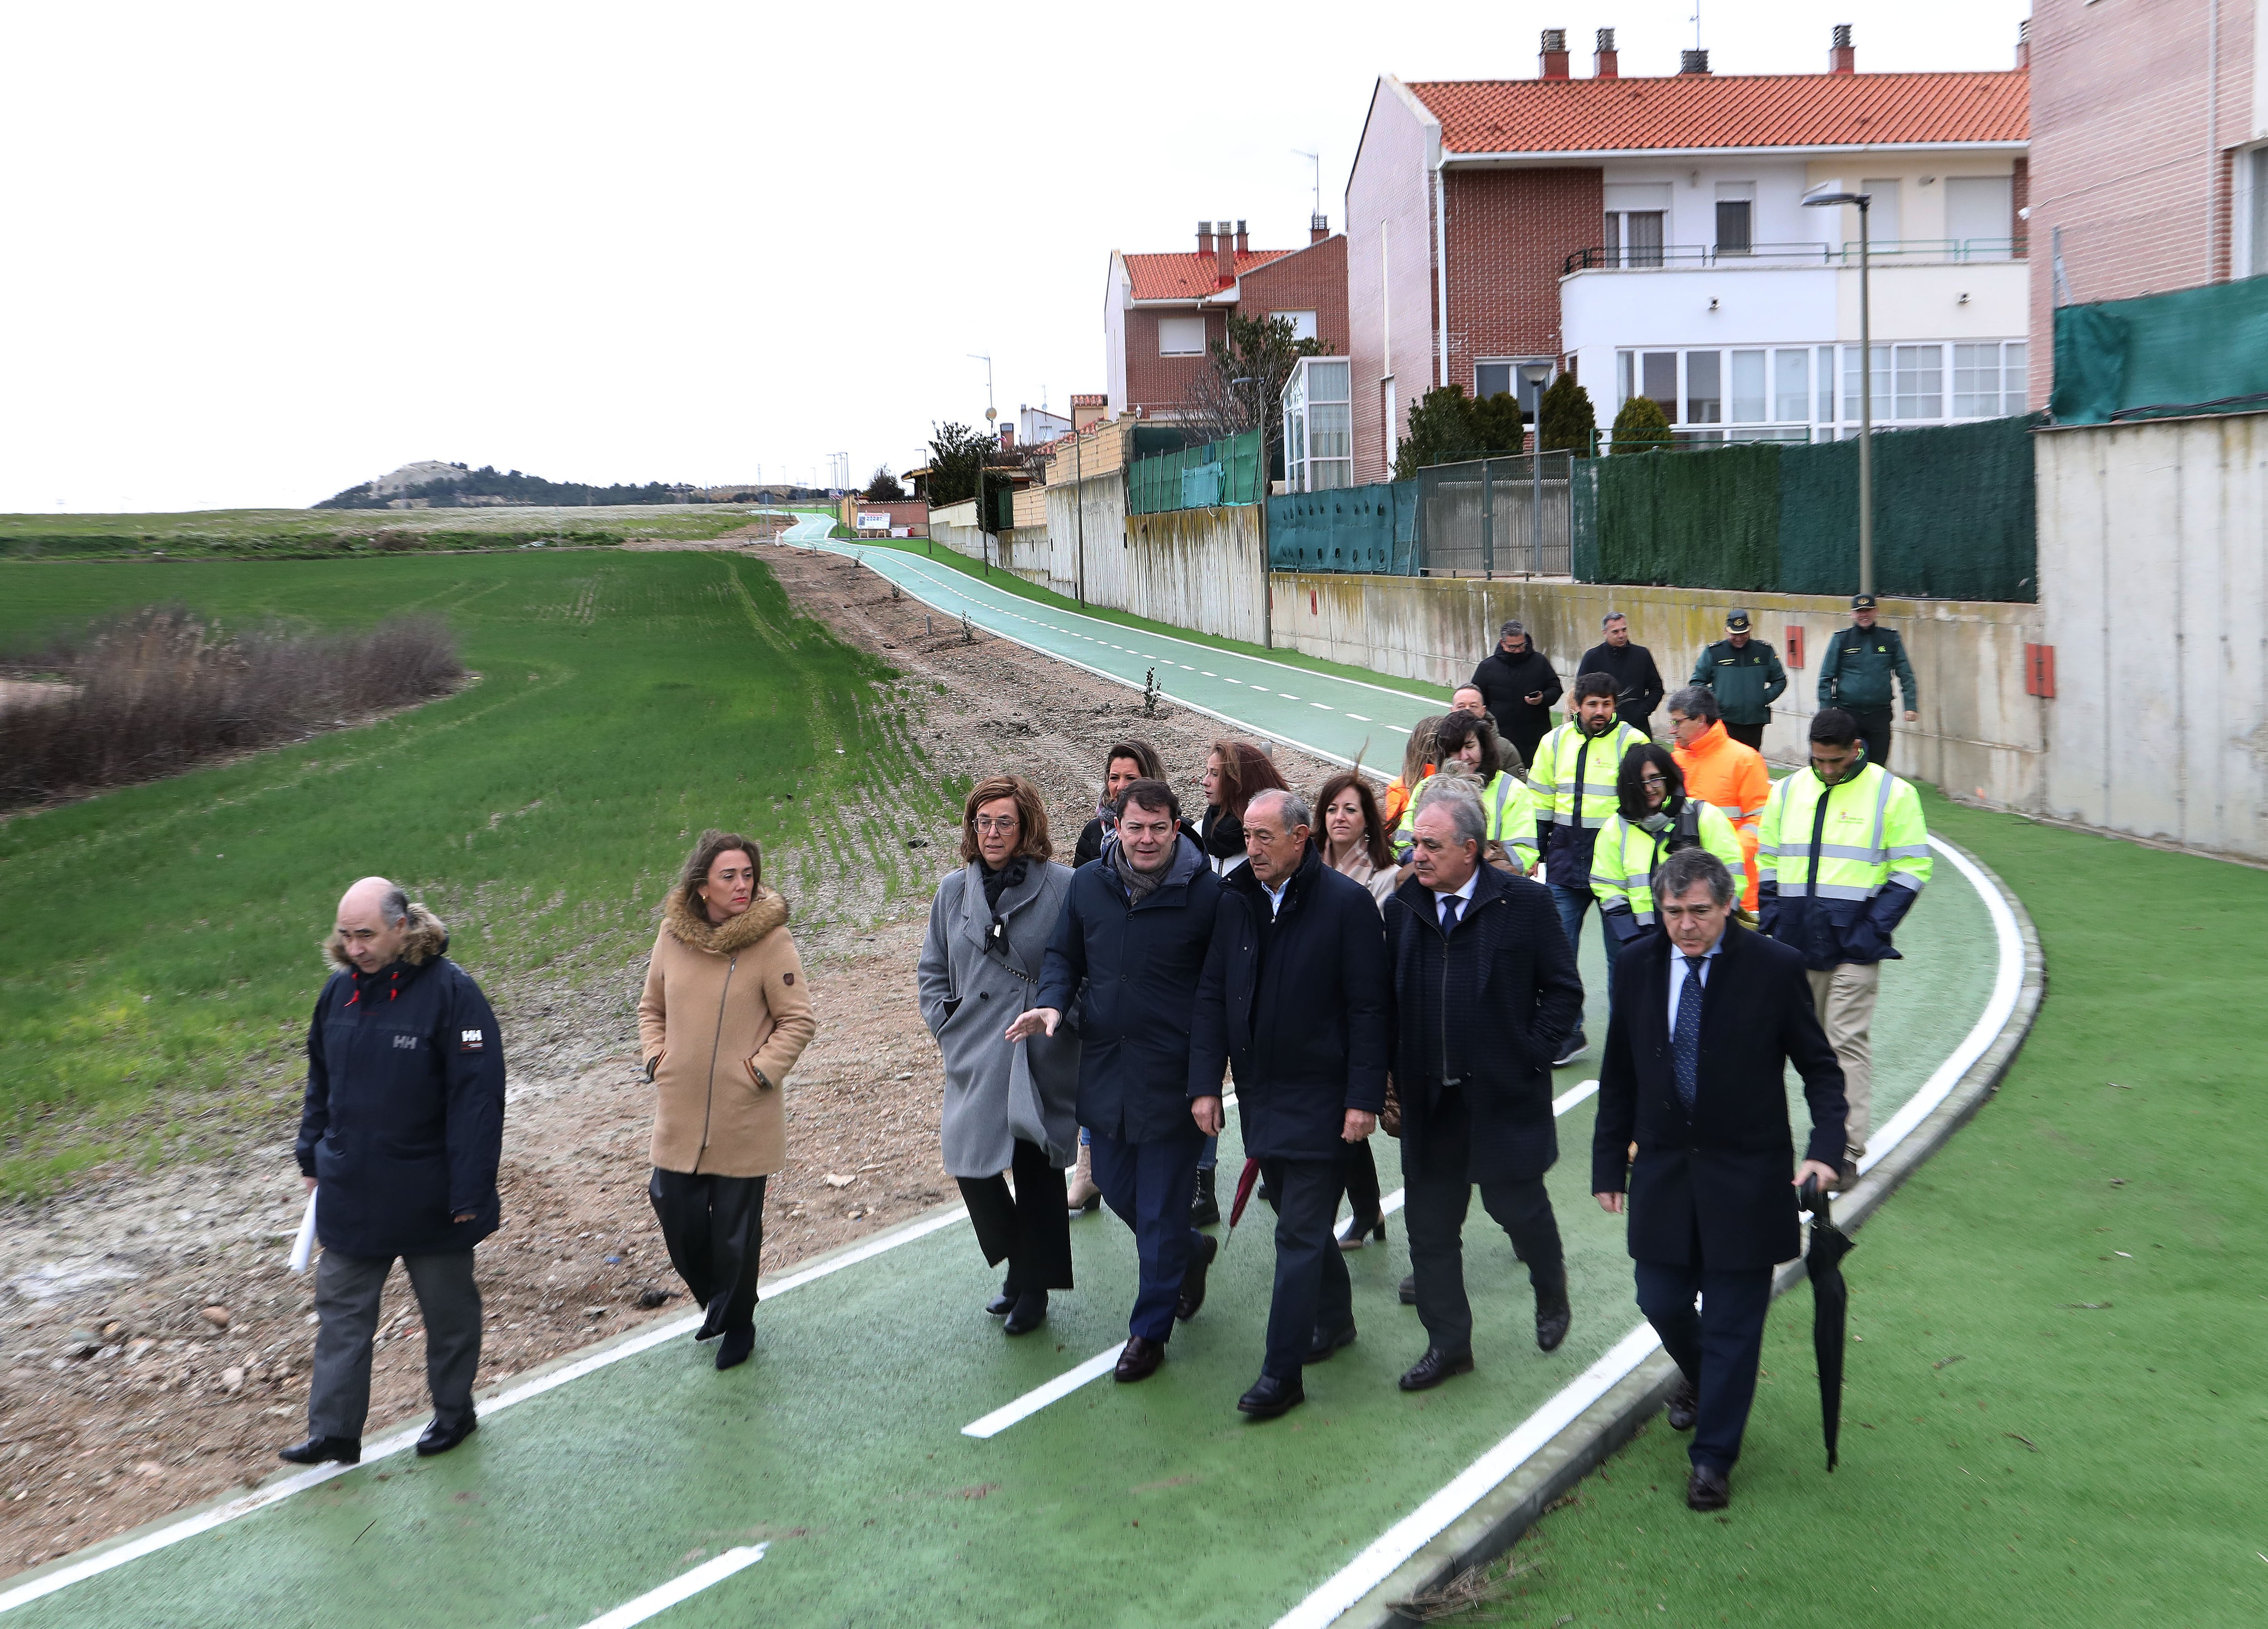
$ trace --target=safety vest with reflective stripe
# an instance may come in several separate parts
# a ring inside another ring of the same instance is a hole
[[[1813,897],[1832,901],[1866,901],[1892,885],[1919,892],[1931,879],[1933,860],[1920,802],[1911,785],[1870,763],[1853,778],[1830,786],[1808,768],[1789,775],[1775,784],[1759,826],[1758,861],[1762,881],[1775,883],[1781,898]]]
[[[1628,822],[1616,812],[1600,830],[1593,851],[1590,886],[1603,911],[1628,907],[1640,925],[1651,925],[1656,921],[1651,881],[1666,854],[1666,846],[1677,829],[1675,822],[1658,834]],[[1724,863],[1737,882],[1743,877],[1744,858],[1738,837],[1727,818],[1713,805],[1696,801],[1687,807],[1698,809],[1697,834],[1701,845]]]
[[[1544,736],[1528,769],[1528,787],[1535,792],[1538,820],[1580,829],[1597,830],[1618,810],[1617,775],[1623,758],[1631,746],[1647,744],[1648,734],[1618,719],[1606,733],[1587,737],[1577,722],[1564,723]],[[1580,785],[1576,784],[1580,762]]]
[[[1534,872],[1537,859],[1535,801],[1516,775],[1499,771],[1484,786],[1476,785],[1487,820],[1487,836],[1515,852],[1524,871]],[[1394,841],[1398,852],[1406,851],[1413,842],[1415,817],[1425,789],[1434,777],[1430,773],[1417,784],[1396,829]]]

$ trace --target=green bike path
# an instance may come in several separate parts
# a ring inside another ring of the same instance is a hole
[[[981,1308],[995,1284],[961,1214],[947,1212],[768,1281],[754,1361],[719,1375],[684,1317],[646,1328],[485,1402],[482,1430],[453,1454],[424,1462],[406,1452],[416,1426],[377,1441],[360,1467],[294,1473],[261,1489],[0,1584],[0,1615],[14,1625],[973,1625],[1326,1624],[1653,1349],[1634,1307],[1619,1220],[1602,1214],[1586,1192],[1595,1052],[1559,1073],[1561,1159],[1550,1181],[1567,1248],[1576,1321],[1557,1353],[1536,1352],[1524,1272],[1477,1206],[1467,1228],[1467,1277],[1476,1316],[1476,1372],[1426,1395],[1401,1395],[1393,1380],[1424,1349],[1423,1331],[1394,1293],[1409,1264],[1396,1214],[1387,1242],[1351,1256],[1359,1341],[1307,1375],[1309,1402],[1280,1421],[1251,1426],[1233,1407],[1260,1361],[1273,1261],[1265,1211],[1256,1209],[1215,1268],[1205,1310],[1175,1334],[1164,1370],[1138,1387],[1095,1377],[1033,1409],[1029,1400],[1122,1342],[1135,1281],[1131,1235],[1106,1212],[1073,1221],[1078,1290],[1057,1294],[1044,1332],[1010,1341]],[[1959,1070],[2011,978],[1987,898],[1957,866],[1944,861],[1899,937],[1908,958],[1887,969],[1876,1030],[1876,1156]],[[1582,947],[1590,1036],[1604,1036],[1603,966],[1594,927]],[[1816,1415],[1794,1400],[1786,1414],[1760,1408],[1756,1431],[1812,1433]],[[1397,1144],[1374,1139],[1384,1188],[1398,1190]],[[1221,1155],[1232,1177],[1241,1157],[1233,1116]],[[1183,644],[1135,634],[1150,652]]]

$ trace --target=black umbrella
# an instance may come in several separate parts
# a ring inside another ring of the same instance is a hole
[[[1832,1221],[1828,1195],[1815,1177],[1807,1178],[1800,1190],[1800,1203],[1813,1217],[1806,1264],[1815,1294],[1814,1345],[1818,1370],[1828,1471],[1832,1471],[1837,1463],[1848,1301],[1848,1291],[1839,1264],[1855,1245]]]

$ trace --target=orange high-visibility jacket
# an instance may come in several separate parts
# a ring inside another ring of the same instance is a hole
[[[1742,849],[1746,870],[1743,904],[1752,911],[1756,909],[1758,895],[1758,823],[1771,792],[1771,780],[1764,761],[1758,752],[1730,738],[1721,721],[1713,723],[1691,748],[1675,747],[1672,756],[1683,774],[1688,795],[1717,807],[1733,824]]]

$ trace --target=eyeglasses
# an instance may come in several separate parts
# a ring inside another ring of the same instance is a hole
[[[1659,773],[1641,776],[1640,779],[1641,786],[1652,788],[1664,787],[1667,784],[1666,778]]]
[[[1002,817],[986,817],[979,816],[975,822],[976,829],[982,833],[1003,835],[1013,834],[1019,828],[1020,822],[1016,816]]]

